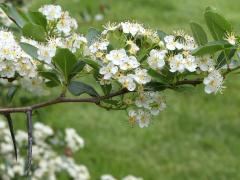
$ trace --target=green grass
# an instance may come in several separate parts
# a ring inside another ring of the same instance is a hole
[[[240,179],[240,145],[239,141],[240,137],[240,113],[239,109],[240,101],[240,97],[239,93],[240,85],[239,76],[235,76],[227,80],[226,84],[227,88],[223,95],[206,95],[203,91],[203,87],[200,86],[188,92],[180,93],[169,91],[165,92],[168,104],[168,108],[159,116],[154,121],[149,128],[143,129],[136,127],[132,128],[128,123],[125,112],[108,112],[93,105],[84,104],[58,105],[42,110],[41,120],[57,129],[63,129],[67,127],[74,127],[79,132],[86,141],[86,148],[75,156],[79,162],[86,165],[89,169],[93,180],[98,179],[101,174],[108,173],[112,174],[118,178],[128,174],[132,174],[143,177],[146,180],[231,180]],[[148,25],[154,28],[169,31],[176,29],[184,29],[189,31],[189,22],[192,21],[203,23],[203,12],[206,6],[211,6],[216,7],[220,13],[225,15],[236,27],[237,31],[240,27],[239,20],[240,18],[239,13],[240,1],[232,0],[203,0],[199,1],[187,0],[170,0],[166,1],[160,0],[111,0],[101,2],[108,2],[111,8],[105,21],[117,21],[133,19]],[[96,10],[98,1],[94,0],[81,0],[77,1],[63,0],[59,2],[66,10],[70,10],[74,16],[77,16],[80,9],[83,9],[87,5],[92,6]],[[79,30],[84,33],[89,26],[102,27],[96,23],[81,24]],[[33,7],[37,8],[42,2],[34,0]]]

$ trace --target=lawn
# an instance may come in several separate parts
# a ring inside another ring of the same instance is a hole
[[[109,112],[91,105],[85,104],[58,105],[41,110],[42,114],[40,120],[57,129],[63,129],[67,127],[74,127],[86,141],[86,148],[76,155],[77,160],[89,168],[93,180],[98,180],[101,174],[110,173],[118,178],[131,174],[142,177],[146,180],[231,180],[240,179],[240,112],[239,108],[240,102],[240,97],[239,92],[240,86],[239,75],[233,75],[225,84],[227,87],[223,94],[213,95],[206,95],[203,90],[203,85],[189,91],[181,93],[172,91],[165,92],[168,105],[167,109],[159,116],[156,118],[149,128],[143,129],[136,127],[131,127],[128,123],[126,113],[121,111]],[[203,24],[203,12],[206,6],[211,6],[217,8],[220,13],[225,15],[232,23],[236,25],[236,32],[240,27],[239,21],[240,17],[239,13],[240,1],[232,0],[203,0],[199,1],[187,0],[170,0],[166,1],[160,0],[108,0],[100,1],[109,4],[110,9],[106,18],[104,21],[109,21],[135,20],[164,31],[169,32],[176,29],[184,29],[189,31],[189,22],[195,21]],[[94,12],[97,10],[99,1],[95,0],[62,0],[57,2],[62,5],[65,9],[70,11],[73,16],[79,16],[79,11],[88,6],[92,7]],[[101,28],[101,23],[80,23],[79,31],[84,33],[91,26]],[[35,10],[39,5],[51,1],[44,1],[34,0],[31,7]]]

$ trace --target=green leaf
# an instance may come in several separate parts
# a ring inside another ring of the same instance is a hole
[[[207,36],[205,32],[201,26],[198,24],[193,22],[191,23],[190,24],[191,28],[194,38],[198,45],[203,45],[207,43],[208,41]]]
[[[61,48],[57,49],[56,55],[53,57],[53,61],[58,69],[60,70],[67,81],[68,81],[70,76],[72,72],[72,71],[76,65],[77,61],[75,55],[68,49]]]
[[[156,91],[162,91],[168,88],[169,86],[163,83],[157,82],[149,82],[151,83],[147,83],[145,86],[145,87],[147,90]]]
[[[31,23],[42,26],[45,30],[46,29],[47,23],[47,21],[45,17],[42,13],[38,12],[30,12],[27,14],[29,19]]]
[[[77,62],[71,71],[71,74],[69,75],[69,79],[71,79],[77,75],[78,73],[82,71],[86,64],[84,61],[77,61]]]
[[[87,41],[88,39],[88,44],[90,45],[94,43],[100,36],[101,34],[101,32],[93,28],[90,28],[88,31],[87,36],[86,34]]]
[[[10,102],[11,102],[18,89],[18,87],[16,86],[12,86],[8,89],[7,96],[7,101]]]
[[[164,32],[160,30],[157,30],[157,33],[160,39],[163,40],[164,40],[164,37],[168,35]]]
[[[148,72],[148,74],[152,77],[157,81],[163,83],[168,83],[168,81],[167,77],[164,76],[156,71],[152,69],[149,69]]]
[[[38,54],[37,53],[38,49],[35,47],[29,44],[25,43],[19,43],[23,51],[25,52],[33,58],[36,59],[38,59]]]
[[[95,89],[89,85],[86,84],[78,81],[71,81],[69,86],[68,88],[71,93],[76,96],[78,96],[85,93],[91,96],[95,97],[99,96]]]
[[[61,81],[59,80],[57,75],[53,72],[40,72],[39,75],[40,75],[46,79],[50,80],[47,82],[46,83],[47,86],[50,87],[55,87],[60,85],[61,83]]]
[[[27,22],[24,16],[23,17],[23,13],[19,13],[19,11],[11,5],[8,5],[4,3],[0,3],[0,7],[13,22],[18,26],[22,28],[23,28],[23,27],[26,23]]]
[[[209,29],[211,33],[213,38],[216,40],[222,40],[227,32],[231,32],[232,31],[232,27],[230,23],[222,16],[212,10],[207,9],[204,15],[205,16],[205,20]]]
[[[46,35],[45,31],[43,27],[39,25],[28,23],[25,25],[24,26],[22,30],[24,36],[30,38],[34,39],[34,40],[42,42],[46,41]]]
[[[94,69],[98,71],[99,70],[99,66],[97,62],[90,59],[84,59],[84,63],[85,61],[86,63],[87,64],[93,68]]]
[[[204,45],[205,46],[200,46],[191,53],[196,56],[201,56],[205,54],[212,54],[221,50],[231,47],[233,45],[230,45],[227,41],[221,40],[216,41],[210,42]]]
[[[110,94],[110,93],[112,89],[112,85],[110,84],[106,84],[108,85],[101,85],[101,88],[104,94],[106,95]]]
[[[229,62],[226,61],[233,59],[232,58],[235,54],[236,53],[236,49],[234,48],[232,49],[223,50],[220,55],[219,55],[217,59],[217,64],[216,62],[217,66],[217,70],[218,69],[222,67]]]

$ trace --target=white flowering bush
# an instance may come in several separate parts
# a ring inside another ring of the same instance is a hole
[[[224,89],[223,83],[228,74],[239,69],[238,49],[239,45],[239,37],[235,35],[231,24],[213,9],[207,8],[204,14],[205,20],[213,40],[209,41],[204,29],[198,23],[191,23],[192,36],[182,31],[175,31],[169,34],[161,31],[152,29],[135,22],[110,23],[104,26],[103,32],[91,27],[86,35],[79,34],[77,21],[66,11],[58,5],[43,5],[38,12],[19,12],[13,7],[2,3],[0,6],[4,12],[16,25],[19,31],[14,33],[5,28],[0,31],[0,76],[2,80],[2,85],[6,90],[6,98],[12,100],[16,92],[22,89],[41,96],[47,96],[56,89],[61,89],[59,96],[54,99],[24,106],[11,107],[7,102],[6,107],[0,108],[0,112],[7,117],[14,145],[15,141],[11,113],[26,113],[28,125],[28,164],[31,165],[32,143],[32,112],[38,109],[59,103],[77,102],[82,103],[91,103],[108,110],[127,110],[130,124],[138,124],[141,128],[149,126],[152,117],[157,115],[167,107],[163,92],[167,90],[181,90],[193,86],[204,84],[206,94],[216,94]],[[94,83],[90,84],[88,80],[94,77]]]
[[[89,172],[86,166],[77,164],[72,156],[85,146],[84,140],[74,129],[70,128],[65,129],[64,133],[55,131],[50,127],[42,123],[36,122],[33,127],[34,131],[33,136],[34,137],[32,166],[29,172],[32,180],[56,180],[62,177],[66,177],[67,179],[80,180],[86,180],[91,179]],[[2,120],[0,120],[0,179],[3,180],[22,179],[26,178],[25,169],[25,161],[24,156],[27,143],[28,139],[28,134],[21,130],[16,131],[16,136],[15,136],[19,146],[18,156],[18,160],[15,161],[13,145],[12,147],[11,142],[11,135],[9,131],[6,123]],[[111,175],[103,175],[99,178],[102,180],[117,180]],[[138,178],[131,175],[129,175],[121,179],[124,180],[142,180],[142,178]]]
[[[64,171],[68,176],[68,177],[73,179],[80,180],[86,180],[90,178],[88,170],[84,165],[77,165],[72,157],[73,153],[78,151],[84,147],[84,140],[78,135],[74,129],[65,129],[64,134],[54,132],[52,128],[41,123],[34,123],[34,131],[33,135],[34,139],[33,150],[33,162],[30,173],[32,180],[38,180],[47,179],[52,180],[57,179],[58,175],[61,175]],[[0,157],[1,161],[0,166],[0,179],[6,180],[15,179],[21,179],[25,177],[25,161],[24,156],[28,138],[28,134],[21,130],[16,131],[16,139],[18,143],[19,149],[18,156],[18,160],[16,161],[13,153],[14,151],[13,147],[11,144],[11,136],[6,124],[4,121],[0,120]],[[62,149],[60,153],[55,150],[57,149]]]

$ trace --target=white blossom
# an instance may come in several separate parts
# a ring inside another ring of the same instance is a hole
[[[98,72],[103,75],[105,76],[103,77],[106,81],[107,80],[111,79],[113,75],[115,75],[118,71],[118,67],[111,63],[110,63],[106,66],[101,67],[100,71]]]
[[[122,85],[123,87],[128,89],[130,91],[134,91],[136,88],[136,82],[135,84],[133,75],[129,74],[131,75],[123,76],[121,76],[118,80]]]
[[[69,148],[70,148],[74,151],[80,150],[79,149],[84,147],[84,142],[83,138],[79,136],[75,130],[76,129],[69,128],[68,127],[65,131],[66,136],[65,139],[66,142]]]
[[[162,69],[165,65],[165,57],[167,53],[167,51],[165,50],[156,50],[154,49],[150,51],[150,55],[147,59],[147,61],[149,65],[152,69]]]
[[[206,72],[206,71],[210,71],[214,70],[215,63],[213,59],[212,59],[210,55],[205,55],[201,57],[199,57],[196,59],[198,66],[202,72],[203,71]]]
[[[121,50],[114,50],[110,51],[110,53],[106,55],[106,59],[113,63],[115,65],[119,65],[123,63],[124,61],[128,59],[128,57],[125,50],[123,49],[119,49]]]
[[[134,79],[138,84],[145,84],[151,81],[151,78],[148,74],[146,69],[141,69],[139,68],[135,70]]]
[[[62,14],[62,10],[60,6],[58,5],[45,5],[39,9],[39,13],[40,12],[44,15],[46,16],[47,20],[54,21],[52,20],[56,20],[60,18]]]
[[[174,50],[178,49],[179,50],[183,48],[183,44],[177,41],[179,40],[176,40],[176,37],[172,35],[170,35],[165,37],[164,36],[164,40],[166,44],[166,48],[169,50]]]
[[[178,71],[182,73],[183,71],[184,73],[185,67],[186,59],[184,58],[182,54],[179,54],[175,55],[176,56],[170,58],[170,71],[172,72],[176,72]]]
[[[215,70],[214,70],[206,77],[205,77],[203,82],[205,86],[205,91],[207,94],[216,93],[219,91],[221,92],[221,91],[223,87],[223,77],[220,73],[219,71]]]
[[[131,56],[128,57],[122,61],[122,63],[120,65],[120,69],[123,70],[129,70],[134,69],[140,66],[140,64],[136,58],[137,57]]]
[[[140,35],[144,34],[145,30],[143,26],[137,23],[136,23],[125,22],[121,23],[121,25],[123,32],[127,34],[132,34],[130,35],[135,36],[139,34]]]

